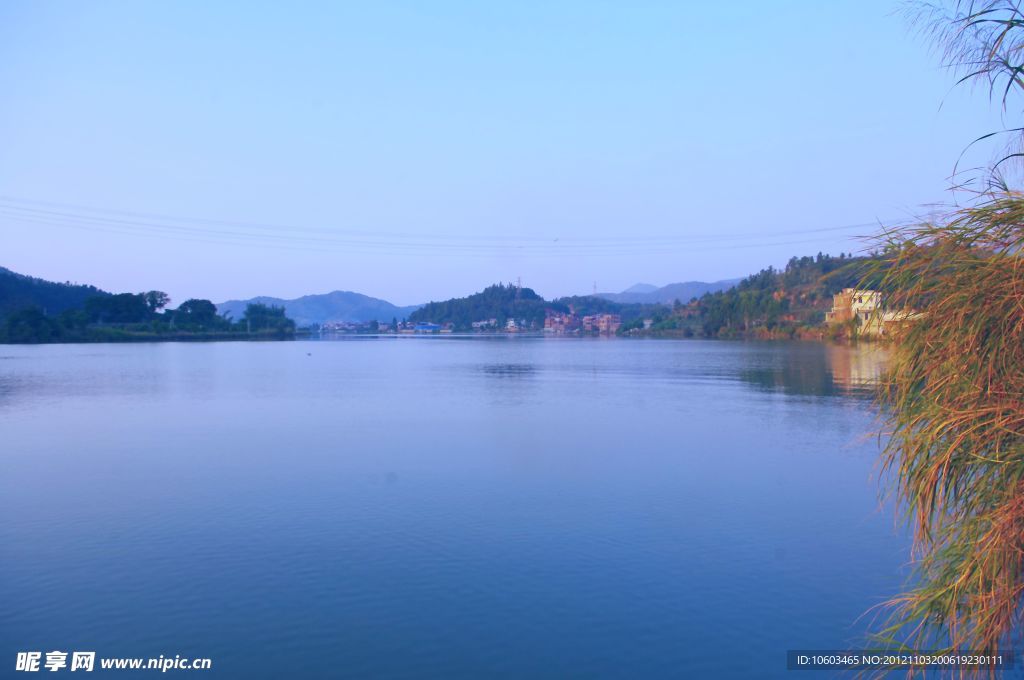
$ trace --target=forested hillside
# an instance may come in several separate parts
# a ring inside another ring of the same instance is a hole
[[[833,295],[844,288],[856,286],[874,261],[874,257],[856,257],[842,253],[836,257],[820,253],[816,256],[792,257],[783,270],[769,267],[741,280],[736,286],[725,291],[710,293],[684,304],[675,305],[670,315],[655,321],[653,332],[681,331],[686,335],[700,335],[708,337],[748,335],[770,335],[782,337],[796,333],[802,327],[821,327],[825,312],[830,309]],[[635,321],[626,331],[640,327]]]
[[[465,330],[471,328],[473,322],[492,319],[496,319],[499,326],[504,326],[507,319],[525,320],[528,324],[542,329],[547,309],[568,310],[564,306],[546,301],[531,288],[520,288],[513,284],[496,284],[486,288],[481,292],[462,298],[456,298],[441,302],[432,302],[413,312],[409,317],[410,322],[431,322],[441,324],[452,324],[456,330]]]
[[[238,322],[219,315],[214,304],[206,299],[188,299],[174,309],[167,309],[170,297],[162,291],[112,294],[90,286],[55,283],[20,275],[0,267],[0,343],[110,342],[173,339],[261,338],[288,338],[295,334],[295,322],[286,316],[284,308],[259,304],[247,304]]]
[[[37,308],[44,311],[48,314],[55,315],[70,309],[82,308],[89,297],[102,297],[110,294],[93,286],[52,282],[16,273],[0,266],[0,320],[15,312],[29,308]]]

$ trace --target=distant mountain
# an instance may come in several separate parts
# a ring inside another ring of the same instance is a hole
[[[81,308],[87,298],[97,296],[107,296],[111,294],[92,286],[52,282],[16,273],[0,266],[0,318],[27,308],[37,307],[49,315],[57,315],[66,310]]]
[[[711,282],[694,281],[669,284],[660,288],[655,287],[648,284],[637,284],[620,293],[598,293],[598,296],[618,303],[671,304],[677,299],[684,303],[695,297],[699,298],[705,294],[726,290],[737,284],[741,279],[737,278]]]
[[[295,321],[298,326],[336,322],[390,321],[394,318],[401,320],[406,318],[422,305],[417,305],[402,307],[396,306],[386,301],[349,291],[334,291],[329,293],[309,295],[289,300],[278,298],[262,296],[244,300],[231,300],[217,304],[218,314],[228,314],[236,320],[242,317],[247,304],[252,303],[261,303],[285,308],[287,316]]]
[[[659,287],[651,284],[642,283],[638,283],[623,291],[624,294],[637,293],[651,293],[657,291]]]

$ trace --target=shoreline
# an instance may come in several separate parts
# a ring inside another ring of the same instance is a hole
[[[194,342],[241,342],[264,341],[291,341],[299,337],[306,338],[309,334],[296,333],[284,335],[276,333],[186,333],[164,334],[126,333],[103,333],[73,338],[61,338],[50,341],[28,342],[20,342],[0,341],[0,346],[57,345],[90,344],[129,344],[175,342],[189,343]]]
[[[805,333],[785,334],[738,334],[713,337],[698,335],[686,335],[681,332],[663,331],[613,335],[583,335],[553,334],[540,332],[524,333],[424,333],[417,334],[367,333],[331,334],[326,336],[310,332],[297,331],[293,334],[283,335],[273,333],[255,334],[222,333],[161,335],[153,334],[127,334],[103,337],[97,336],[78,339],[62,339],[44,342],[0,342],[0,346],[99,344],[181,343],[229,342],[332,341],[364,339],[494,339],[511,339],[518,338],[564,340],[667,340],[684,341],[689,340],[737,342],[816,342],[824,344],[852,345],[859,344],[888,345],[890,340],[883,337],[863,337],[831,336],[824,331],[814,334]]]

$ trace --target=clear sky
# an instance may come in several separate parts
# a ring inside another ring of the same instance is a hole
[[[0,9],[0,265],[38,277],[91,283],[112,291],[166,290],[176,303],[193,296],[213,299],[355,290],[403,305],[460,295],[518,277],[547,297],[653,283],[738,277],[798,255],[861,249],[851,236],[873,232],[866,222],[902,220],[949,196],[945,190],[956,158],[970,141],[999,123],[983,94],[957,89],[928,44],[913,33],[894,2],[599,2],[61,2],[5,0]]]

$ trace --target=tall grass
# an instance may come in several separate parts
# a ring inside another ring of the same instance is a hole
[[[889,435],[882,461],[914,530],[915,577],[905,593],[890,602],[890,616],[877,635],[883,640],[920,648],[935,647],[997,651],[1020,638],[1024,589],[1024,194],[1010,188],[1006,170],[1020,169],[1022,128],[1007,124],[1003,130],[983,134],[976,141],[1003,136],[1008,142],[987,169],[968,206],[955,209],[934,221],[883,235],[885,257],[873,273],[873,281],[882,291],[884,304],[911,314],[896,332],[891,366],[882,397],[889,414]],[[1024,14],[1016,0],[957,1],[950,6],[916,5],[916,17],[941,48],[945,63],[961,75],[960,82],[981,83],[1002,105],[1005,116],[1021,117],[1010,104],[1024,88]]]
[[[886,642],[921,648],[936,647],[996,651],[1021,640],[1024,586],[1024,197],[1007,177],[1022,168],[1024,127],[1007,123],[1003,129],[983,134],[974,141],[1001,138],[1006,142],[972,188],[971,201],[933,221],[887,233],[881,238],[886,257],[869,275],[870,283],[882,289],[884,304],[908,314],[894,335],[892,366],[882,396],[890,416],[883,463],[912,528],[915,575],[906,592],[890,601],[889,617],[877,636]],[[1024,13],[1018,0],[964,1],[943,5],[915,4],[909,11],[940,47],[945,64],[962,78],[957,82],[979,84],[1000,102],[1005,118],[1022,119],[1013,102],[1024,89]],[[954,169],[954,190],[966,186]]]
[[[890,236],[886,256],[879,267],[884,303],[912,315],[896,331],[892,362],[882,397],[889,409],[891,435],[884,453],[884,464],[895,481],[895,491],[911,518],[915,536],[916,579],[910,590],[892,602],[892,615],[879,637],[920,647],[940,645],[962,649],[997,650],[1021,623],[1021,596],[1024,591],[1024,257],[1024,194],[992,194],[985,202],[953,213],[947,221],[922,225]]]

